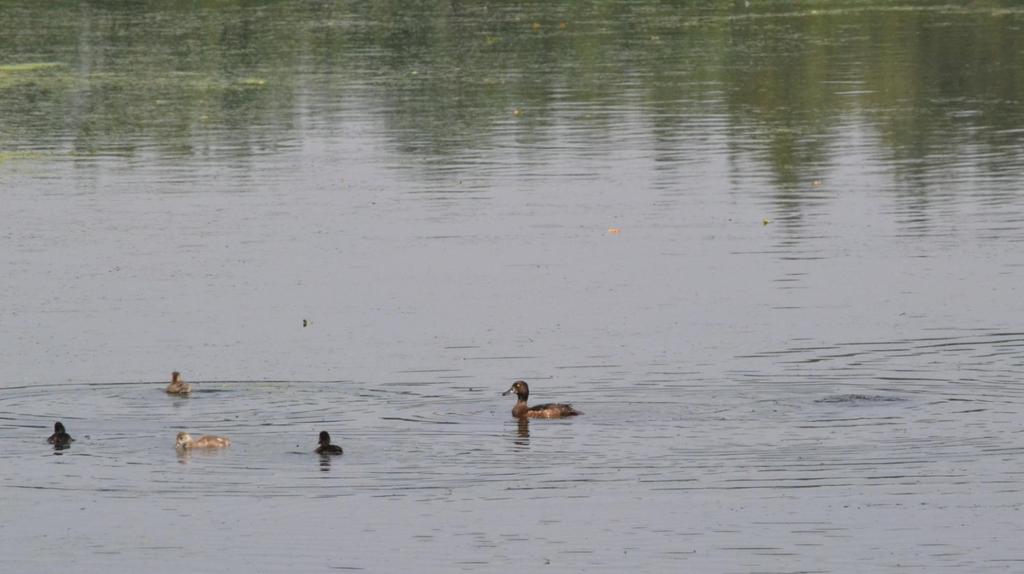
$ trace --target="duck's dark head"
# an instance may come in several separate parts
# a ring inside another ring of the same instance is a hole
[[[506,391],[503,393],[503,396],[508,394],[515,393],[520,401],[527,401],[529,394],[529,388],[526,382],[518,380]]]
[[[180,372],[176,371],[172,372],[172,382],[174,383],[178,382],[178,381],[180,377]]]
[[[55,434],[65,434],[66,432],[64,425],[60,421],[56,422],[54,426],[54,430]]]
[[[331,441],[330,434],[326,431],[321,431],[319,434],[319,444],[325,446],[329,445]]]

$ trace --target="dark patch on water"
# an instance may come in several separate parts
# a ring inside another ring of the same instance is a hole
[[[816,400],[815,403],[829,403],[852,404],[875,403],[901,402],[907,400],[901,397],[882,395],[870,395],[854,393],[850,394],[835,395]]]
[[[397,417],[381,417],[382,420],[397,421],[433,424],[454,425],[459,423],[452,421],[440,421],[420,419]]]

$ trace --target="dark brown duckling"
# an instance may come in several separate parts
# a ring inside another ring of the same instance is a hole
[[[326,455],[339,455],[343,454],[343,450],[340,446],[331,444],[331,437],[327,431],[321,431],[319,434],[319,445],[315,451],[317,454]]]
[[[518,418],[528,417],[529,418],[560,418],[579,415],[583,413],[573,408],[571,404],[551,403],[543,404],[530,407],[526,404],[529,396],[529,388],[526,382],[519,380],[514,383],[508,390],[503,393],[503,396],[514,392],[518,398],[517,402],[512,411],[513,417]]]
[[[53,444],[55,448],[63,449],[69,447],[74,440],[67,432],[62,422],[57,421],[54,426],[54,432],[47,440],[48,443]]]

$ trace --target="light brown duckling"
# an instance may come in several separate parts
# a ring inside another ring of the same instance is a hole
[[[190,394],[192,390],[191,386],[180,379],[180,373],[176,371],[172,373],[172,381],[165,389],[168,394],[181,395],[185,395]]]
[[[518,398],[516,405],[512,408],[512,415],[516,418],[560,418],[579,415],[583,413],[573,408],[571,404],[551,403],[543,404],[530,407],[526,404],[529,396],[529,388],[526,382],[519,380],[514,383],[509,389],[501,394],[506,395],[514,392]]]
[[[337,445],[331,444],[331,437],[327,431],[321,431],[319,434],[319,445],[315,450],[316,454],[327,455],[339,455],[343,454],[343,448]]]
[[[176,440],[176,448],[187,450],[195,448],[223,448],[228,447],[231,443],[230,439],[224,437],[209,435],[202,436],[197,439],[193,439],[187,432],[178,432]]]

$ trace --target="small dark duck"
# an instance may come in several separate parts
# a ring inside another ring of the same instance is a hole
[[[315,451],[317,454],[326,455],[339,455],[343,454],[343,448],[337,445],[331,444],[331,437],[327,431],[321,431],[319,434],[319,445]]]
[[[508,390],[503,393],[503,396],[514,392],[517,396],[518,400],[512,411],[513,418],[560,418],[579,415],[583,413],[573,408],[570,404],[552,403],[537,405],[531,407],[526,404],[529,396],[529,388],[526,382],[519,380],[514,383]]]
[[[53,444],[55,448],[63,449],[69,447],[74,440],[67,432],[62,422],[57,421],[54,426],[54,432],[47,440],[48,443]]]

